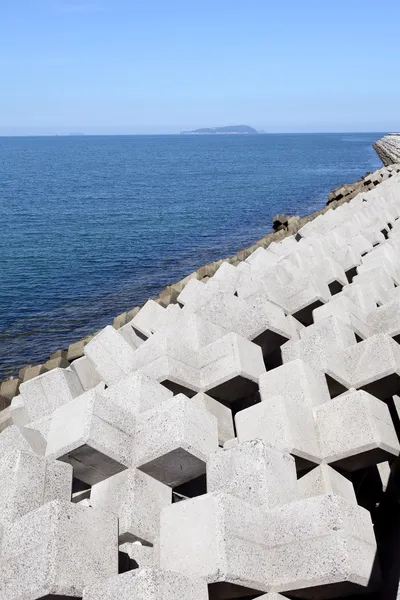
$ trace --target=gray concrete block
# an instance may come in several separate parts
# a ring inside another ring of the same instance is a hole
[[[211,454],[207,466],[207,492],[225,492],[235,496],[249,503],[267,510],[292,501],[296,494],[297,480],[295,462],[292,456],[269,446],[258,439],[256,440],[243,442],[229,449],[221,449]]]
[[[310,366],[301,359],[297,359],[286,363],[261,375],[259,382],[261,400],[264,401],[278,393],[304,406],[315,406],[322,404],[331,400],[327,383],[323,372]]]
[[[242,596],[266,591],[271,587],[266,578],[267,550],[264,544],[265,533],[264,528],[259,524],[263,522],[262,512],[259,508],[227,494],[219,493],[212,493],[174,504],[164,509],[161,513],[160,546],[160,565],[162,569],[182,573],[189,576],[204,578],[208,584],[226,583],[232,585],[234,593],[229,597],[237,597],[237,587],[246,589]]]
[[[224,401],[230,404],[238,399],[246,397],[257,391],[259,378],[266,371],[263,359],[261,348],[255,344],[233,333],[228,333],[199,351],[203,391],[215,399]]]
[[[359,390],[336,398],[327,403],[314,408],[314,415],[324,461],[347,471],[352,471],[385,461],[399,455],[400,446],[387,405],[366,392]]]
[[[83,390],[80,382],[75,373],[61,368],[57,368],[47,373],[45,373],[29,381],[22,383],[20,387],[20,394],[24,402],[25,408],[30,421],[39,419],[51,413],[58,407],[82,394]]]
[[[238,412],[235,417],[236,429],[239,442],[250,441],[258,438],[270,445],[284,452],[291,454],[296,457],[298,468],[320,463],[322,459],[317,433],[311,408],[298,402],[294,402],[284,396],[273,396],[260,403]]]
[[[83,356],[84,354],[84,348],[86,344],[84,340],[79,341],[72,344],[68,347],[67,358],[68,361],[71,362]]]
[[[136,315],[131,322],[131,324],[138,334],[147,338],[151,336],[156,331],[159,326],[159,320],[163,318],[165,309],[153,300],[148,300]]]
[[[208,412],[190,404],[184,395],[180,394],[156,407],[136,416],[136,430],[134,440],[134,446],[135,464],[139,469],[173,488],[205,473],[207,461],[211,452],[215,451],[218,447],[217,419]]]
[[[201,578],[190,578],[182,574],[173,573],[153,568],[145,568],[140,570],[127,572],[100,583],[86,588],[82,600],[190,600],[208,600],[207,584]]]
[[[10,400],[17,395],[21,382],[21,380],[17,378],[5,380],[0,384],[0,396],[1,396]]]
[[[94,390],[89,391],[72,401],[58,408],[53,414],[47,443],[46,456],[72,464],[75,477],[90,485],[97,483],[124,470],[132,464],[132,450],[134,431],[134,417],[127,411],[107,400]]]
[[[133,415],[153,408],[172,397],[174,393],[141,371],[137,371],[129,374],[112,385],[105,390],[100,392],[104,398],[128,411]]]
[[[0,456],[0,479],[2,483],[0,490],[0,524],[6,526],[28,513],[55,499],[70,501],[72,482],[72,467],[57,461],[53,461],[21,450],[17,450]]]
[[[70,366],[70,370],[76,374],[81,384],[83,391],[86,391],[96,386],[102,382],[102,380],[96,369],[89,359],[85,356],[83,356],[75,360]]]
[[[194,405],[207,411],[216,417],[218,428],[218,441],[221,446],[225,444],[229,440],[235,437],[232,412],[230,408],[225,406],[213,398],[204,393],[199,393],[192,397],[190,401]]]
[[[357,505],[357,501],[353,485],[351,481],[326,464],[321,464],[302,476],[297,482],[297,495],[298,499],[304,499],[316,496],[329,495],[337,495]]]
[[[0,434],[0,457],[15,450],[18,450],[43,456],[46,449],[46,441],[42,435],[37,431],[29,429],[23,426],[11,425]]]
[[[59,349],[50,355],[50,359],[61,358],[68,360],[67,355],[68,357],[68,350]]]
[[[107,479],[93,486],[91,490],[90,501],[93,507],[114,513],[119,518],[119,543],[140,541],[148,545],[154,544],[159,535],[160,510],[172,502],[172,489],[152,477],[134,468],[130,468]]]
[[[26,382],[34,378],[38,377],[38,376],[47,372],[47,370],[44,365],[37,365],[33,366],[29,366],[27,367],[23,370],[23,382]]]
[[[123,337],[120,333],[110,326],[107,326],[86,345],[84,351],[86,357],[91,361],[101,378],[105,381],[107,385],[111,385],[133,370],[134,350]]]
[[[24,598],[31,600],[55,597],[81,597],[85,587],[118,573],[117,519],[112,515],[99,511],[62,501],[53,501],[32,512],[25,515],[4,529],[1,551],[2,577],[0,585],[0,597],[9,600],[20,600]]]
[[[266,544],[269,548],[267,571],[267,577],[273,591],[290,592],[301,590],[297,595],[306,598],[329,598],[336,595],[345,595],[361,586],[366,587],[370,578],[375,559],[376,545],[371,517],[367,510],[336,495],[327,495],[301,500],[270,511],[266,516],[265,528]],[[317,587],[318,595],[312,593]]]
[[[49,371],[56,368],[68,368],[70,364],[68,360],[62,357],[56,357],[58,358],[49,359],[44,365],[44,366],[48,372]]]

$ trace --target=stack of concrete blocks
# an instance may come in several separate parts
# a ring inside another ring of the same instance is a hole
[[[166,307],[150,301],[120,328],[106,327],[84,346],[84,355],[65,369],[54,369],[22,383],[10,406],[7,425],[0,434],[0,600],[79,598],[86,600],[211,600],[300,598],[318,600],[382,590],[390,573],[378,513],[392,493],[400,449],[398,437],[400,377],[400,176],[395,175],[376,188],[307,223],[296,235],[256,251],[237,267],[225,262],[205,283],[191,278],[177,297],[177,304]],[[380,496],[365,488],[373,471],[381,483]]]

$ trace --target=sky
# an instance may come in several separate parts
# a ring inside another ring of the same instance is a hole
[[[400,93],[398,27],[400,16],[400,0],[0,0],[0,135],[22,135],[79,132],[88,134],[141,133],[176,133],[183,129],[234,124],[245,124],[270,132],[389,131],[400,130]]]

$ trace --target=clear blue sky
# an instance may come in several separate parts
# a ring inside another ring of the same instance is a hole
[[[76,131],[90,133],[166,133],[194,127],[243,123],[272,132],[290,131],[387,131],[400,129],[400,94],[398,29],[400,18],[400,0],[0,0],[0,134],[51,133]]]

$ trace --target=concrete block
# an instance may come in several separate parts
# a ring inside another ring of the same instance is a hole
[[[42,374],[46,373],[48,371],[47,370],[44,365],[36,365],[34,366],[28,366],[23,372],[23,382],[25,382],[37,377]]]
[[[0,388],[0,396],[1,396],[10,400],[18,394],[19,387],[21,383],[21,380],[17,378],[5,380],[1,383]]]
[[[72,477],[72,467],[57,461],[53,461],[21,450],[17,450],[0,456],[0,479],[2,483],[0,490],[0,524],[6,526],[28,513],[53,500],[59,499],[69,502],[71,497]]]
[[[127,542],[119,545],[119,552],[122,553],[128,557],[129,564],[135,568],[140,568],[138,569],[157,567],[158,563],[158,556],[156,556],[155,549],[151,546],[147,546],[143,545],[139,542]]]
[[[321,462],[321,452],[318,441],[316,429],[311,408],[298,402],[294,402],[283,396],[272,396],[262,402],[237,413],[235,419],[237,434],[239,442],[254,440],[258,438],[270,445],[284,452],[291,454],[296,457],[297,467],[301,469]]]
[[[267,510],[292,501],[296,493],[297,480],[295,463],[293,457],[270,446],[258,440],[243,442],[229,449],[221,449],[211,454],[207,466],[207,492],[225,492],[235,496],[243,501]]]
[[[162,402],[172,397],[174,393],[141,371],[137,371],[129,374],[100,393],[105,399],[135,415],[140,412],[143,412],[157,406]]]
[[[10,408],[12,407],[8,406],[10,407],[4,408],[0,411],[0,432],[1,432],[8,427],[13,424],[12,414],[11,413]]]
[[[2,578],[0,585],[0,597],[9,600],[52,598],[65,597],[81,597],[85,586],[118,574],[117,519],[112,515],[71,503],[56,500],[45,505],[33,512],[26,514],[9,526],[5,528],[1,550]]]
[[[123,470],[132,465],[132,451],[134,431],[134,417],[127,411],[107,400],[94,390],[90,390],[74,400],[58,408],[53,414],[47,443],[46,456],[72,464],[75,477],[88,484],[93,485]]]
[[[267,579],[271,584],[272,590],[293,594],[302,598],[330,598],[359,591],[368,585],[375,559],[376,545],[370,514],[367,510],[336,495],[327,495],[301,500],[270,511],[266,516],[266,542],[268,549]]]
[[[208,600],[207,584],[201,578],[190,578],[182,574],[173,573],[153,568],[146,568],[135,571],[127,572],[86,588],[82,600],[182,600]]]
[[[77,375],[71,371],[59,368],[50,371],[21,384],[20,389],[20,394],[24,402],[24,407],[28,416],[30,421],[39,419],[51,413],[57,408],[63,404],[82,394],[83,389]]]
[[[381,479],[382,487],[382,491],[385,493],[391,476],[391,468],[389,462],[386,461],[378,464],[377,467],[380,479]]]
[[[221,493],[212,493],[174,504],[164,509],[161,513],[160,546],[160,565],[162,569],[186,574],[187,576],[204,578],[208,584],[230,584],[232,594],[226,597],[244,597],[250,593],[256,596],[258,591],[265,592],[270,587],[266,579],[267,550],[264,544],[265,531],[262,525],[263,519],[261,509],[235,497]]]
[[[160,510],[172,502],[172,492],[171,488],[135,468],[130,468],[92,486],[90,497],[91,505],[96,509],[106,510],[115,514],[119,521],[119,539],[120,543],[140,541],[148,545],[154,544],[159,536],[159,530]]]
[[[23,429],[33,430],[38,432],[42,437],[47,445],[47,440],[51,425],[52,415],[48,415],[42,418],[35,421],[30,422],[23,426]]]
[[[360,390],[337,397],[330,402],[314,408],[314,415],[324,461],[335,466],[347,471],[352,471],[385,461],[399,455],[400,446],[390,415],[388,407],[382,402],[373,396]]]
[[[59,349],[50,355],[50,359],[61,358],[68,360],[67,355],[68,357],[68,350]]]
[[[352,482],[332,468],[326,464],[321,464],[302,476],[297,483],[297,495],[298,499],[304,499],[316,496],[329,495],[337,495],[352,503],[357,504],[354,488]]]
[[[67,358],[68,361],[71,362],[83,356],[84,354],[85,340],[81,340],[72,344],[68,347]]]
[[[290,398],[294,402],[299,403],[304,406],[317,406],[331,400],[327,383],[323,372],[314,368],[300,359],[296,359],[261,375],[259,381],[261,400],[264,401],[278,393],[286,398]]]
[[[229,440],[235,437],[232,412],[230,408],[225,406],[213,398],[204,393],[199,393],[192,397],[190,401],[194,405],[205,410],[216,417],[218,428],[218,440],[220,445],[224,445]]]
[[[174,487],[191,480],[205,473],[206,469],[206,463],[210,454],[218,448],[218,442],[217,419],[208,412],[190,404],[185,396],[180,394],[152,409],[136,416],[136,430],[134,444],[135,464],[139,469],[169,486]]]
[[[44,455],[46,447],[46,442],[43,436],[37,431],[32,430],[23,426],[11,425],[0,434],[0,457],[15,450],[18,450],[39,455]]]
[[[85,346],[85,356],[91,361],[101,378],[105,381],[107,385],[111,385],[133,370],[134,350],[123,337],[120,333],[110,326],[107,326],[92,340]]]
[[[265,371],[261,348],[255,344],[233,333],[228,333],[199,351],[203,389],[208,395],[218,400],[222,400],[230,404],[238,399],[246,397],[257,391],[259,378]]]
[[[377,334],[341,352],[341,361],[346,367],[346,376],[332,372],[333,377],[346,386],[361,389],[383,400],[392,396],[400,390],[400,347],[388,334]]]
[[[81,356],[83,357],[77,359],[72,363],[70,367],[71,371],[76,374],[81,384],[83,391],[86,391],[96,386],[102,382],[101,378],[94,366],[91,362],[86,356]]]
[[[114,318],[113,325],[114,329],[118,330],[128,322],[127,312],[125,312],[121,314]]]
[[[200,391],[202,387],[202,383],[200,370],[168,356],[162,356],[140,368],[144,373],[170,390],[175,394],[183,393],[190,398]]]
[[[50,359],[44,364],[44,368],[45,367],[47,371],[49,371],[56,368],[65,368],[69,367],[70,363],[66,359],[62,357],[57,357],[59,358]]]
[[[370,313],[369,313],[367,318],[368,324],[373,334],[384,333],[390,336],[398,343],[400,342],[400,298],[391,301],[377,308]]]
[[[146,338],[150,337],[155,332],[159,326],[159,320],[163,318],[165,309],[157,303],[152,300],[148,300],[132,320],[131,324],[139,336]]]
[[[118,329],[119,333],[125,340],[133,349],[136,349],[146,341],[141,337],[138,336],[134,329],[132,325],[132,320]]]

